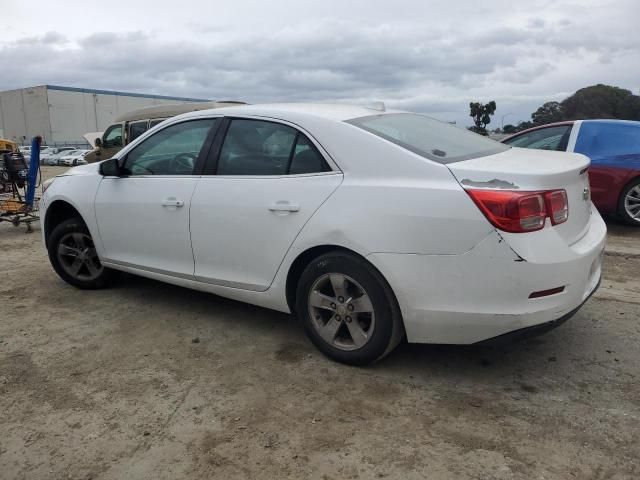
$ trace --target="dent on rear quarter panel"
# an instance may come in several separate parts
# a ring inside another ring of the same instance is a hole
[[[386,278],[397,297],[400,305],[409,342],[461,343],[453,340],[459,327],[461,338],[469,334],[467,326],[478,324],[471,312],[477,311],[478,305],[473,303],[479,300],[488,306],[483,314],[497,318],[501,318],[500,309],[495,308],[495,303],[502,301],[495,294],[495,278],[505,276],[509,285],[515,288],[521,283],[521,277],[513,272],[519,272],[527,264],[518,262],[519,258],[497,231],[494,230],[486,236],[471,250],[459,255],[403,255],[383,253],[373,253],[366,257]],[[493,280],[480,282],[468,272],[484,271],[487,265],[492,263],[496,266],[486,273]],[[516,301],[516,298],[508,298],[507,303]],[[471,323],[460,324],[461,318]],[[509,265],[513,265],[513,269],[505,269]],[[491,295],[483,293],[491,291]]]
[[[519,189],[520,187],[514,183],[496,178],[489,181],[475,181],[468,179],[463,179],[460,183],[465,186],[481,188],[502,189]]]

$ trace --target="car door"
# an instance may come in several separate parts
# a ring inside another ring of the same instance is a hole
[[[588,156],[592,161],[589,172],[592,200],[602,212],[617,212],[620,193],[629,180],[637,176],[640,163],[640,128],[636,122],[610,121],[582,121],[573,151]]]
[[[172,124],[148,137],[119,159],[123,176],[106,177],[101,181],[95,200],[95,210],[99,232],[104,248],[103,261],[193,279],[194,265],[189,228],[189,209],[192,196],[199,179],[196,169],[201,167],[209,148],[216,124],[216,119],[197,119]]]
[[[124,123],[122,122],[110,126],[104,133],[101,147],[96,152],[97,160],[104,160],[112,157],[125,146],[125,140]]]
[[[196,280],[248,290],[263,291],[269,287],[287,251],[306,222],[342,181],[342,173],[331,168],[318,147],[307,135],[290,125],[274,121],[240,118],[224,119],[212,148],[212,155],[193,197],[191,207],[191,232]]]

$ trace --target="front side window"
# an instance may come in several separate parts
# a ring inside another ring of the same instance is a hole
[[[104,139],[103,146],[106,148],[123,147],[123,128],[122,124],[116,124],[108,128],[104,135]]]
[[[568,140],[572,126],[570,125],[561,125],[543,128],[524,133],[513,138],[506,140],[505,143],[513,147],[561,151],[565,151],[568,143]]]
[[[243,119],[233,119],[230,124],[220,151],[217,171],[217,175],[281,175],[311,173],[321,172],[330,170],[328,166],[313,144],[301,133],[291,127],[282,124],[266,121]]]
[[[509,147],[482,136],[446,123],[418,114],[402,113],[400,114],[381,114],[352,119],[347,122],[423,157],[436,162],[444,164],[490,155],[506,151]]]
[[[147,129],[148,122],[146,121],[135,122],[131,123],[129,127],[129,142],[133,141],[144,133]]]
[[[125,173],[129,175],[193,175],[196,160],[204,146],[208,133],[215,123],[216,119],[202,119],[175,124],[163,129],[147,138],[127,154],[124,165]]]

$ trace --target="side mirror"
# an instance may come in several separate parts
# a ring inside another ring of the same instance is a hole
[[[100,163],[100,168],[99,170],[101,175],[106,176],[121,176],[121,169],[118,163],[118,158],[111,158]]]
[[[102,147],[102,141],[99,137],[97,138],[96,138],[94,142],[96,147],[98,148]]]

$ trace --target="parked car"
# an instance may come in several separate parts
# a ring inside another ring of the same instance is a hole
[[[43,164],[43,159],[49,155],[56,152],[56,150],[54,147],[50,147],[45,145],[40,145],[40,163]],[[20,146],[19,149],[26,161],[30,164],[31,154],[31,146]]]
[[[40,151],[40,164],[43,165],[45,164],[45,160],[51,155],[55,154],[57,150],[56,149],[55,147],[45,146],[41,146]]]
[[[74,150],[65,150],[67,149],[59,151],[56,153],[52,153],[47,155],[47,157],[43,160],[44,164],[51,166],[53,166],[60,165],[60,161],[62,157],[67,156],[68,152]]]
[[[228,107],[236,105],[244,105],[244,102],[234,101],[214,101],[210,102],[187,102],[179,104],[161,105],[150,106],[129,112],[116,118],[115,122],[106,129],[102,135],[94,140],[95,148],[91,153],[85,156],[85,160],[89,163],[110,158],[126,145],[133,141],[150,129],[167,119],[177,115],[189,112]]]
[[[549,329],[571,317],[598,287],[607,228],[587,196],[589,159],[583,155],[513,148],[419,114],[351,106],[286,104],[226,108],[179,115],[121,150],[114,159],[76,167],[46,182],[40,208],[46,246],[53,269],[67,282],[82,289],[104,288],[120,270],[297,315],[313,343],[330,358],[353,364],[371,363],[389,353],[405,335],[409,342],[464,344],[509,339]]]
[[[80,149],[76,149],[78,150],[73,150],[65,152],[63,156],[59,158],[59,165],[72,166],[80,165],[79,161],[84,162],[83,164],[88,163],[84,161],[84,156],[91,150]]]
[[[578,120],[551,124],[526,130],[501,141],[506,144],[518,147],[581,153],[591,158],[589,172],[592,200],[601,213],[616,214],[627,223],[631,225],[640,226],[640,122],[617,120]]]
[[[22,155],[24,159],[27,163],[30,163],[31,150],[31,146],[18,146],[18,150]]]
[[[60,158],[66,155],[71,151],[76,150],[76,147],[46,147],[41,149],[40,158],[40,165],[58,165]]]

